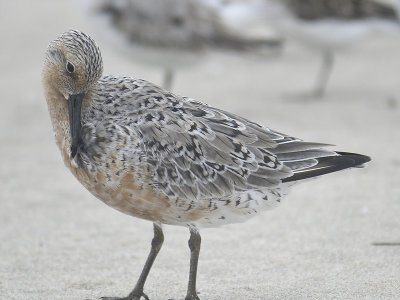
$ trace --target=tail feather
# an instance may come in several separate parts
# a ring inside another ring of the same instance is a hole
[[[310,178],[334,172],[353,167],[359,167],[371,160],[370,157],[364,155],[352,153],[342,152],[335,152],[339,155],[314,158],[318,161],[316,164],[308,168],[304,169],[294,170],[293,175],[289,177],[282,179],[282,182],[292,182],[296,181]]]
[[[302,141],[298,140],[297,141],[295,140],[296,141],[291,141],[284,143],[280,143],[273,149],[273,153],[276,154],[289,153],[299,151],[311,150],[320,149],[324,147],[330,146],[334,146],[332,145],[323,143],[307,142]]]
[[[318,160],[314,158],[310,158],[312,159],[299,160],[291,161],[284,162],[284,165],[288,167],[293,171],[291,172],[298,172],[301,170],[308,169],[318,164]]]
[[[315,159],[321,157],[325,157],[335,155],[335,152],[323,149],[313,149],[311,150],[298,151],[283,153],[278,153],[277,156],[278,160],[284,163],[287,162],[296,161],[300,161],[308,159]]]

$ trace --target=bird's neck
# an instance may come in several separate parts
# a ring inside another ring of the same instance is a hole
[[[45,85],[45,94],[47,102],[54,133],[55,135],[56,143],[61,152],[62,158],[65,164],[78,179],[86,186],[89,184],[90,180],[89,176],[84,168],[83,168],[77,163],[76,159],[71,159],[70,153],[71,145],[71,140],[69,120],[68,103],[64,96],[56,89],[52,88],[51,85]]]
[[[52,87],[51,83],[44,82],[45,90],[45,95],[55,136],[57,145],[61,151],[65,150],[69,147],[71,142],[69,126],[69,122],[68,105],[67,101],[63,95],[56,89]]]

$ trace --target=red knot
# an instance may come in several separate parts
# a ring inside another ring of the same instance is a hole
[[[228,24],[220,14],[218,9],[202,0],[122,0],[118,1],[110,0],[85,0],[79,2],[85,13],[85,18],[92,27],[94,32],[107,41],[117,50],[142,63],[164,69],[163,86],[166,90],[171,90],[174,73],[176,69],[181,67],[190,66],[199,61],[206,52],[213,51],[236,53],[271,54],[280,47],[280,41],[276,39],[267,37],[253,37],[244,30],[240,31]]]
[[[329,78],[332,72],[334,61],[334,52],[358,43],[361,38],[377,33],[391,34],[400,32],[400,0],[389,1],[365,0],[251,0],[245,5],[253,7],[253,15],[264,14],[266,22],[287,38],[296,40],[305,45],[318,50],[322,53],[322,62],[314,88],[311,93],[304,94],[305,97],[321,98],[325,93]],[[206,0],[220,2],[227,6],[235,6],[242,0]]]
[[[363,155],[325,150],[326,144],[308,142],[277,132],[238,116],[191,99],[173,94],[147,81],[129,77],[102,76],[103,65],[99,48],[90,37],[76,30],[71,30],[61,35],[48,46],[44,63],[43,80],[46,97],[57,144],[66,165],[80,182],[94,195],[108,205],[126,214],[151,221],[154,225],[154,237],[149,255],[136,286],[126,299],[148,298],[143,291],[144,283],[163,242],[162,224],[186,226],[190,229],[189,247],[191,252],[189,280],[186,300],[199,299],[196,292],[196,277],[201,238],[199,232],[200,227],[212,227],[245,220],[264,210],[277,206],[286,192],[288,186],[301,180],[352,167],[361,166],[371,158]]]

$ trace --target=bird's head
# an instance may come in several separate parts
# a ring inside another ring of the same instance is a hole
[[[75,30],[71,30],[64,33],[48,45],[46,53],[43,74],[45,85],[49,85],[51,89],[58,92],[63,95],[63,101],[67,101],[68,107],[70,131],[71,135],[71,157],[73,158],[76,154],[78,146],[81,124],[81,111],[83,99],[92,86],[97,82],[102,75],[103,65],[100,51],[94,40],[82,32]]]

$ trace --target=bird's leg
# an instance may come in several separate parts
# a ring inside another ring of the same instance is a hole
[[[147,300],[149,299],[147,295],[143,292],[145,282],[156,257],[160,250],[164,240],[163,232],[161,226],[153,222],[154,236],[151,245],[151,249],[147,259],[140,276],[134,288],[130,294],[126,298],[104,297],[100,299],[105,300],[140,300],[142,297]]]
[[[333,68],[334,56],[332,52],[328,50],[323,52],[322,61],[321,65],[314,88],[310,91],[303,93],[295,95],[288,95],[285,97],[289,100],[313,100],[317,99],[322,98],[325,92],[330,75]]]
[[[163,232],[161,226],[155,223],[153,223],[154,236],[152,240],[150,252],[142,271],[138,281],[137,282],[135,287],[128,297],[128,299],[136,299],[137,296],[139,300],[142,295],[145,299],[149,299],[143,292],[144,285],[150,270],[154,262],[156,257],[160,250],[164,240]]]
[[[321,68],[318,74],[316,85],[312,95],[317,98],[321,98],[324,94],[327,86],[327,84],[333,68],[334,58],[334,54],[330,51],[324,51],[323,56]]]
[[[168,91],[171,91],[172,87],[172,83],[174,78],[174,73],[172,69],[170,68],[166,68],[164,72],[163,83],[163,88]]]
[[[190,226],[190,238],[188,242],[189,247],[191,251],[190,260],[190,267],[188,287],[187,294],[184,300],[199,300],[196,290],[196,285],[197,269],[201,243],[201,237],[199,233],[196,228]]]

